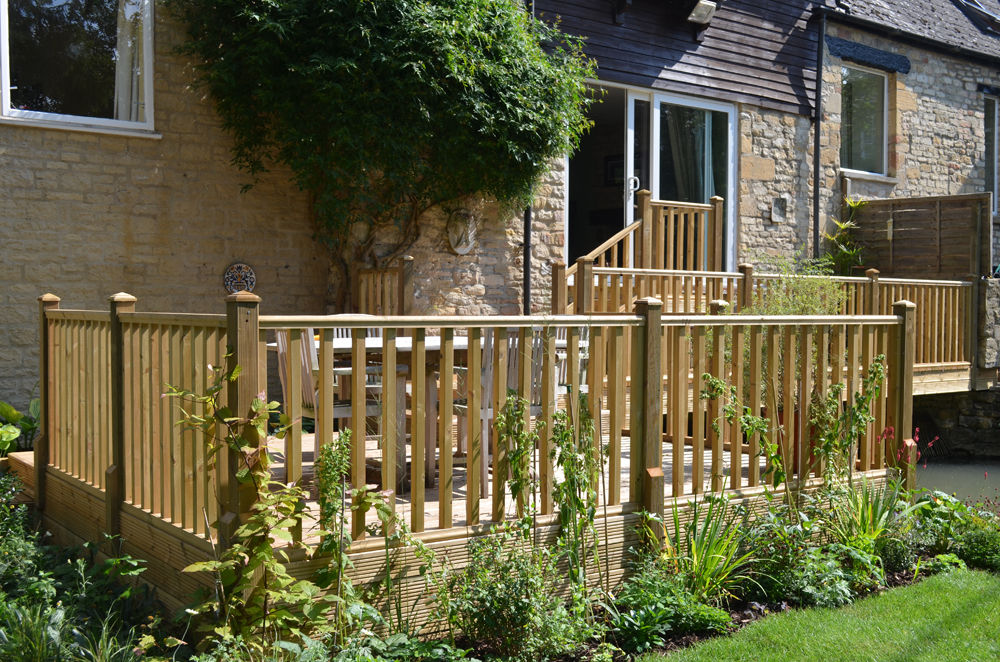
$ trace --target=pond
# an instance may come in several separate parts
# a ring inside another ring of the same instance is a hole
[[[1000,501],[1000,461],[967,459],[959,460],[949,460],[938,458],[931,458],[926,465],[922,463],[918,464],[916,474],[917,486],[954,494],[964,501],[972,502],[989,501],[996,504]]]

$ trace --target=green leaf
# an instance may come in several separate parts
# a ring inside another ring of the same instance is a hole
[[[1,418],[8,423],[15,424],[21,420],[23,414],[6,402],[0,401],[0,418]]]

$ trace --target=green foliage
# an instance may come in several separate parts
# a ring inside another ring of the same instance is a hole
[[[753,568],[754,583],[765,599],[776,600],[795,595],[801,569],[806,564],[817,522],[810,516],[811,508],[794,508],[787,504],[771,504],[768,510],[752,521],[748,528],[746,547],[755,551],[756,559]]]
[[[396,633],[383,638],[373,636],[361,637],[351,641],[350,645],[331,658],[331,662],[386,662],[396,660],[418,662],[449,662],[463,660],[475,662],[475,658],[467,658],[468,651],[457,648],[444,641],[424,641],[403,633]]]
[[[850,603],[854,598],[851,587],[851,577],[842,566],[841,558],[833,551],[818,547],[807,547],[798,564],[788,569],[786,583],[782,588],[786,591],[785,596],[792,603],[804,606],[835,607]]]
[[[74,628],[63,607],[43,603],[22,605],[0,602],[0,658],[25,662],[48,662],[69,658],[74,632]]]
[[[843,383],[832,384],[825,399],[813,394],[809,410],[810,424],[816,432],[815,456],[822,462],[824,476],[829,484],[834,480],[850,479],[853,474],[857,444],[860,437],[866,433],[868,426],[876,420],[872,413],[872,405],[877,400],[885,379],[885,356],[879,353],[869,365],[862,381],[862,388],[844,406]],[[878,438],[884,442],[885,434]]]
[[[609,633],[617,646],[629,653],[639,653],[652,648],[663,646],[667,636],[679,636],[690,633],[721,633],[726,631],[731,623],[730,615],[720,608],[699,602],[686,589],[682,580],[662,557],[647,556],[639,560],[634,574],[624,584],[612,603],[608,605]]]
[[[579,433],[575,433],[573,422],[565,411],[556,412],[553,422],[551,454],[557,470],[553,484],[553,500],[558,509],[560,533],[557,545],[560,557],[567,562],[569,580],[582,586],[586,580],[588,558],[592,558],[599,571],[601,570],[598,554],[599,541],[594,524],[597,513],[599,465],[603,460],[600,449],[594,445],[594,422],[588,409],[585,395],[581,394],[578,405],[579,417]]]
[[[937,555],[921,564],[919,569],[925,573],[931,575],[950,572],[956,570],[965,570],[967,567],[965,562],[955,554],[951,553],[942,553]]]
[[[755,270],[755,280],[761,274],[775,274],[776,278],[769,280],[766,287],[755,291],[753,301],[748,308],[740,310],[739,314],[752,315],[834,315],[840,314],[845,295],[838,283],[831,279],[832,267],[827,259],[792,259],[779,256],[768,256],[757,261],[758,274]]]
[[[950,551],[954,543],[972,520],[972,514],[967,506],[955,497],[939,491],[921,491],[916,498],[913,523],[909,536],[915,549],[921,553],[935,555]]]
[[[690,507],[690,520],[682,523],[678,506],[674,506],[672,513],[672,527],[654,521],[652,526],[661,525],[664,530],[664,544],[660,554],[661,562],[672,568],[682,584],[695,600],[716,605],[722,604],[741,593],[745,585],[753,581],[749,573],[753,560],[753,552],[745,550],[742,520],[730,511],[726,498],[708,497],[703,503],[693,502]]]
[[[495,420],[495,424],[498,435],[497,440],[500,449],[499,454],[504,460],[495,468],[502,476],[507,476],[505,481],[509,486],[517,508],[517,517],[525,517],[525,505],[529,494],[534,495],[536,482],[531,473],[529,464],[535,447],[538,441],[538,432],[529,428],[527,414],[529,403],[523,398],[519,398],[516,391],[510,390],[504,404]]]
[[[38,432],[40,425],[40,400],[36,398],[29,403],[29,413],[22,413],[6,402],[0,401],[0,457],[4,456],[11,450],[30,450],[34,439]]]
[[[970,567],[996,572],[1000,572],[1000,528],[995,517],[987,517],[977,516],[973,517],[966,530],[961,533],[955,542],[956,554]]]
[[[773,489],[784,483],[787,476],[785,459],[782,453],[784,430],[780,425],[772,427],[771,420],[757,415],[739,399],[736,386],[705,372],[702,376],[705,386],[700,394],[700,399],[711,400],[721,400],[721,419],[710,422],[717,435],[721,433],[720,425],[723,420],[730,424],[738,424],[740,430],[748,437],[757,435],[760,440],[760,455],[767,460],[763,476]]]
[[[912,569],[917,561],[917,556],[909,543],[901,537],[893,536],[885,536],[876,541],[875,552],[881,560],[882,566],[886,572],[897,572]]]
[[[857,484],[851,485],[846,489],[835,492],[840,498],[830,500],[830,521],[828,530],[836,542],[872,553],[876,551],[878,541],[896,528],[896,522],[907,517],[916,507],[906,505],[899,482],[895,481],[883,487],[877,488],[864,480]]]
[[[863,265],[863,246],[857,241],[856,234],[858,226],[855,220],[859,211],[868,205],[868,201],[860,198],[847,198],[844,201],[847,211],[847,219],[842,221],[832,219],[836,229],[834,234],[822,233],[827,243],[827,250],[826,255],[833,266],[837,274],[844,276],[851,276],[853,267]]]
[[[376,243],[391,241],[384,230],[396,228],[403,247],[418,238],[418,217],[431,207],[481,192],[508,207],[526,205],[549,160],[572,151],[589,124],[585,113],[589,98],[585,80],[595,75],[593,65],[583,56],[580,42],[531,17],[519,0],[382,0],[336,0],[320,3],[309,0],[171,0],[171,7],[188,28],[184,51],[196,58],[200,80],[212,98],[226,130],[234,137],[233,163],[254,176],[276,163],[290,168],[298,185],[312,194],[321,232],[345,269],[358,269],[387,254],[376,255]]]
[[[303,491],[299,486],[271,482],[268,454],[257,446],[258,440],[265,439],[269,415],[279,407],[277,402],[266,403],[255,399],[248,416],[240,416],[220,404],[220,395],[227,384],[238,380],[240,368],[235,366],[229,370],[214,368],[211,385],[204,395],[168,386],[167,396],[180,398],[184,425],[201,433],[206,445],[207,471],[211,472],[223,448],[236,459],[238,466],[236,477],[241,485],[252,489],[254,499],[245,521],[234,531],[234,539],[217,559],[188,565],[186,572],[211,572],[217,576],[216,591],[197,607],[196,612],[214,617],[206,645],[240,635],[256,655],[262,655],[281,641],[308,633],[325,624],[329,603],[320,598],[320,589],[310,581],[293,579],[283,563],[288,554],[274,548],[277,542],[290,548],[295,546],[293,532],[301,526]]]
[[[577,650],[594,633],[587,621],[585,605],[579,593],[574,593],[574,599],[567,606],[558,595],[557,572],[552,559],[545,551],[528,547],[522,536],[505,530],[491,535],[473,539],[468,544],[468,566],[450,577],[450,590],[449,618],[452,624],[483,650],[509,660],[543,660]]]

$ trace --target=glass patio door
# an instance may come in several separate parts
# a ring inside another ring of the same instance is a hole
[[[623,191],[626,226],[635,220],[635,191],[643,189],[651,190],[653,199],[700,203],[708,203],[711,197],[718,195],[725,198],[726,219],[723,241],[727,262],[732,262],[735,253],[733,224],[730,220],[731,199],[735,192],[735,110],[732,105],[660,94],[629,92],[627,105],[626,168],[627,175]]]

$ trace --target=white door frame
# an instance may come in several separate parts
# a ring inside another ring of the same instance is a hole
[[[652,197],[658,200],[660,165],[658,156],[660,133],[660,103],[666,103],[709,111],[723,112],[727,114],[729,126],[727,152],[727,189],[723,196],[726,200],[725,237],[726,252],[725,259],[725,269],[734,270],[736,260],[737,192],[738,157],[737,148],[739,134],[737,108],[736,104],[695,97],[681,95],[651,89],[590,79],[588,83],[596,87],[611,87],[626,90],[625,127],[625,172],[626,186],[634,165],[635,152],[634,147],[635,127],[634,100],[644,100],[650,102],[650,142],[648,147],[650,160],[650,186]],[[564,259],[568,258],[569,234],[568,202],[569,198],[569,163],[567,158],[564,179],[564,186],[566,198],[564,220],[565,235],[564,246]],[[623,224],[627,225],[633,222],[634,215],[630,196],[625,198]]]

